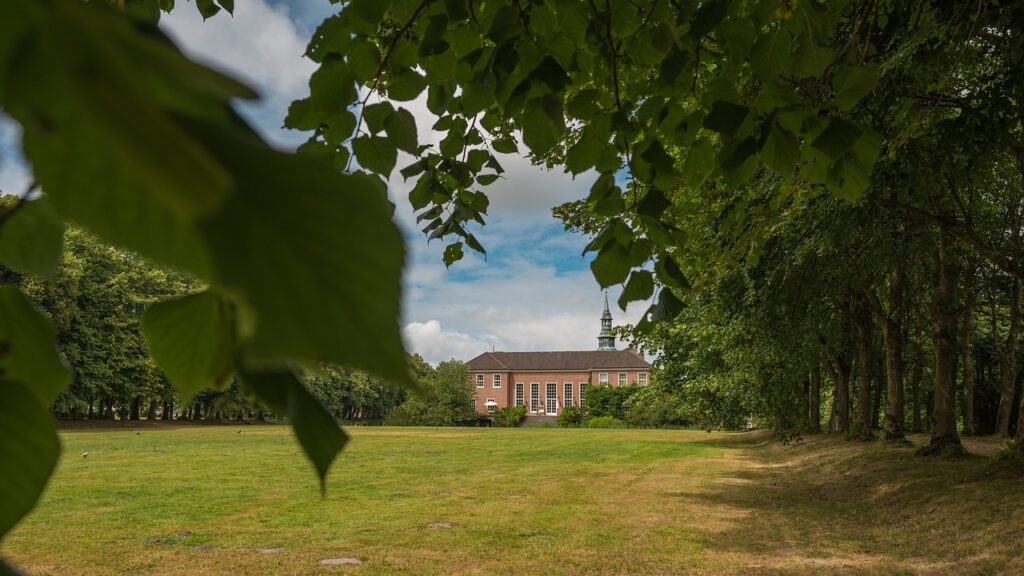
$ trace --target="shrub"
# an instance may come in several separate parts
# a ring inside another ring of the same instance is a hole
[[[689,421],[683,401],[677,396],[654,386],[639,389],[630,397],[630,408],[623,419],[632,427],[645,428],[682,427],[688,425]]]
[[[454,360],[440,363],[437,368],[428,370],[419,381],[423,393],[412,395],[402,404],[391,411],[385,419],[385,424],[400,426],[444,426],[477,425],[479,418],[474,409],[474,391],[465,367],[462,363]]]
[[[559,427],[578,427],[582,426],[585,420],[585,414],[582,408],[575,406],[566,406],[558,417],[558,423]]]
[[[491,414],[493,425],[499,427],[513,427],[518,426],[527,413],[527,406],[514,406],[497,409]]]
[[[609,416],[618,419],[624,418],[631,396],[638,390],[638,386],[627,386],[615,387],[605,384],[590,387],[587,391],[586,406],[589,416]]]
[[[626,423],[619,419],[611,416],[598,416],[588,420],[587,427],[590,428],[626,428]]]

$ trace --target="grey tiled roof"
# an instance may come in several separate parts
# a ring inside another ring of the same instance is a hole
[[[472,371],[551,371],[574,370],[585,371],[604,368],[649,369],[650,365],[640,356],[628,350],[597,350],[591,351],[525,352],[486,352],[467,362],[468,368]]]

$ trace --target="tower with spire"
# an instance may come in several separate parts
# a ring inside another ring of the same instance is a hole
[[[612,318],[609,307],[607,293],[605,293],[604,311],[601,317],[601,330],[598,337],[599,343],[598,350],[616,350],[615,340],[615,336],[612,330]]]

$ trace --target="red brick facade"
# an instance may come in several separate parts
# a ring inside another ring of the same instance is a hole
[[[493,399],[496,404],[493,408],[501,408],[523,404],[528,407],[528,413],[558,414],[567,405],[579,406],[582,386],[584,401],[587,387],[601,383],[602,375],[607,378],[607,384],[614,386],[650,383],[650,371],[636,368],[601,368],[588,371],[527,371],[471,370],[470,375],[476,394],[476,410],[481,413],[488,412],[487,401]],[[549,384],[554,384],[554,395],[549,397]],[[500,387],[495,388],[495,375],[499,379]],[[521,385],[522,397],[518,398],[518,385]]]

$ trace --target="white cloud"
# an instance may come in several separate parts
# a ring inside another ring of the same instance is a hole
[[[246,82],[259,90],[261,102],[240,104],[239,109],[255,123],[265,137],[275,144],[287,147],[296,145],[306,138],[301,133],[281,130],[284,116],[291,101],[306,96],[308,79],[317,65],[303,56],[308,41],[290,17],[288,5],[269,6],[264,0],[249,0],[237,3],[233,17],[224,12],[204,22],[193,6],[182,6],[162,18],[161,27],[189,57]]]

